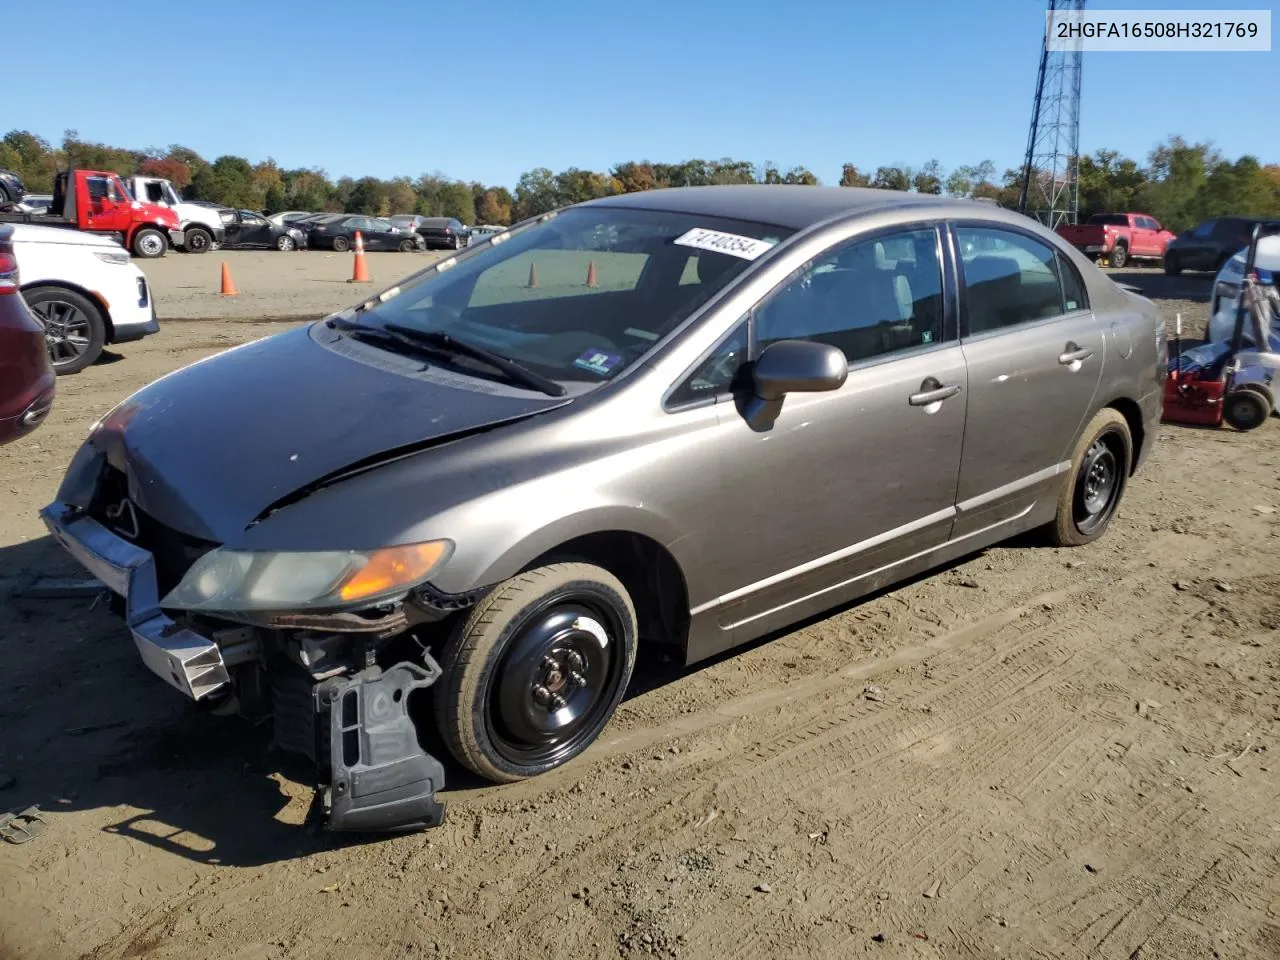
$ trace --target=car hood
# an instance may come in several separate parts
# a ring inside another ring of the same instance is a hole
[[[227,350],[160,378],[116,407],[91,434],[88,444],[128,477],[129,493],[136,506],[155,519],[195,538],[232,544],[269,511],[339,478],[353,468],[361,469],[502,424],[565,405],[572,399],[537,396],[486,381],[433,369],[424,371],[422,361],[358,344],[319,325],[302,327]]]
[[[150,203],[134,201],[133,205],[134,209],[141,211],[145,218],[159,224],[176,228],[180,225],[179,217],[171,208]]]

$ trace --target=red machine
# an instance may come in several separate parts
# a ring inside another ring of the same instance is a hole
[[[1210,362],[1201,364],[1194,370],[1183,370],[1181,343],[1181,324],[1179,316],[1175,339],[1176,358],[1164,385],[1162,418],[1164,422],[1217,427],[1224,422],[1239,430],[1251,430],[1263,424],[1272,413],[1274,400],[1266,386],[1239,378],[1241,368],[1240,357],[1247,322],[1253,323],[1252,339],[1260,351],[1267,351],[1271,309],[1259,284],[1255,266],[1258,243],[1261,236],[1280,233],[1280,222],[1256,224],[1247,250],[1232,339]]]

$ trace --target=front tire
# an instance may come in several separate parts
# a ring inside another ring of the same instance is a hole
[[[186,252],[196,254],[208,253],[213,247],[213,234],[203,227],[192,227],[187,230],[184,236],[184,245]]]
[[[415,249],[415,243],[411,240],[404,240],[399,245],[400,252],[413,252]]]
[[[335,252],[346,252],[350,247],[350,242],[346,237],[340,236],[335,236],[332,241],[332,246]]]
[[[106,327],[100,308],[86,297],[76,292],[56,287],[36,287],[23,292],[23,298],[39,322],[45,327],[46,344],[55,375],[66,375],[78,373],[96,361],[104,348]]]
[[[625,693],[634,668],[638,630],[634,606],[623,584],[606,570],[591,564],[572,562],[547,565],[517,575],[486,594],[454,632],[442,655],[443,676],[435,688],[435,713],[440,733],[453,756],[471,771],[494,782],[514,782],[556,769],[586,750],[606,726]]]
[[[1131,431],[1123,415],[1113,408],[1103,408],[1093,417],[1081,435],[1073,452],[1070,478],[1059,497],[1056,516],[1050,530],[1050,539],[1057,546],[1079,546],[1092,542],[1104,534],[1116,512],[1125,491],[1133,460]]]
[[[135,235],[132,244],[132,251],[135,257],[146,259],[162,258],[167,250],[168,244],[164,234],[154,228],[144,228]]]
[[[292,237],[288,235],[282,235],[276,239],[275,245],[277,250],[281,252],[291,252],[297,249],[296,243]]]
[[[1177,276],[1181,274],[1182,268],[1176,252],[1172,253],[1166,252],[1164,256],[1164,261],[1163,265],[1165,274],[1169,276]]]

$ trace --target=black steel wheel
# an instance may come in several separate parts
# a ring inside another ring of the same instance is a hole
[[[52,367],[57,375],[76,374],[97,360],[104,348],[106,328],[102,313],[98,305],[82,294],[59,287],[36,287],[23,291],[23,298],[45,330],[45,339]]]
[[[1224,421],[1237,430],[1244,431],[1255,429],[1264,423],[1271,413],[1271,404],[1267,396],[1260,391],[1243,387],[1232,391],[1224,400],[1223,413]]]
[[[1117,511],[1126,488],[1132,465],[1132,437],[1127,421],[1116,409],[1104,408],[1095,415],[1082,433],[1073,453],[1071,474],[1060,495],[1051,537],[1058,546],[1076,546],[1088,543],[1102,536]]]
[[[635,663],[637,628],[635,610],[624,586],[608,571],[586,563],[556,563],[523,573],[492,590],[470,613],[451,638],[440,661],[445,674],[435,687],[436,720],[451,753],[470,770],[492,781],[507,782],[528,778],[562,766],[588,748],[605,728],[626,691]]]

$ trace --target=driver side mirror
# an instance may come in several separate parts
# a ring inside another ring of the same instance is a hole
[[[835,346],[807,340],[782,340],[769,345],[761,354],[752,368],[753,394],[746,402],[743,415],[753,429],[765,428],[777,417],[786,394],[800,392],[826,392],[838,389],[845,383],[848,373],[848,362],[844,353]]]

